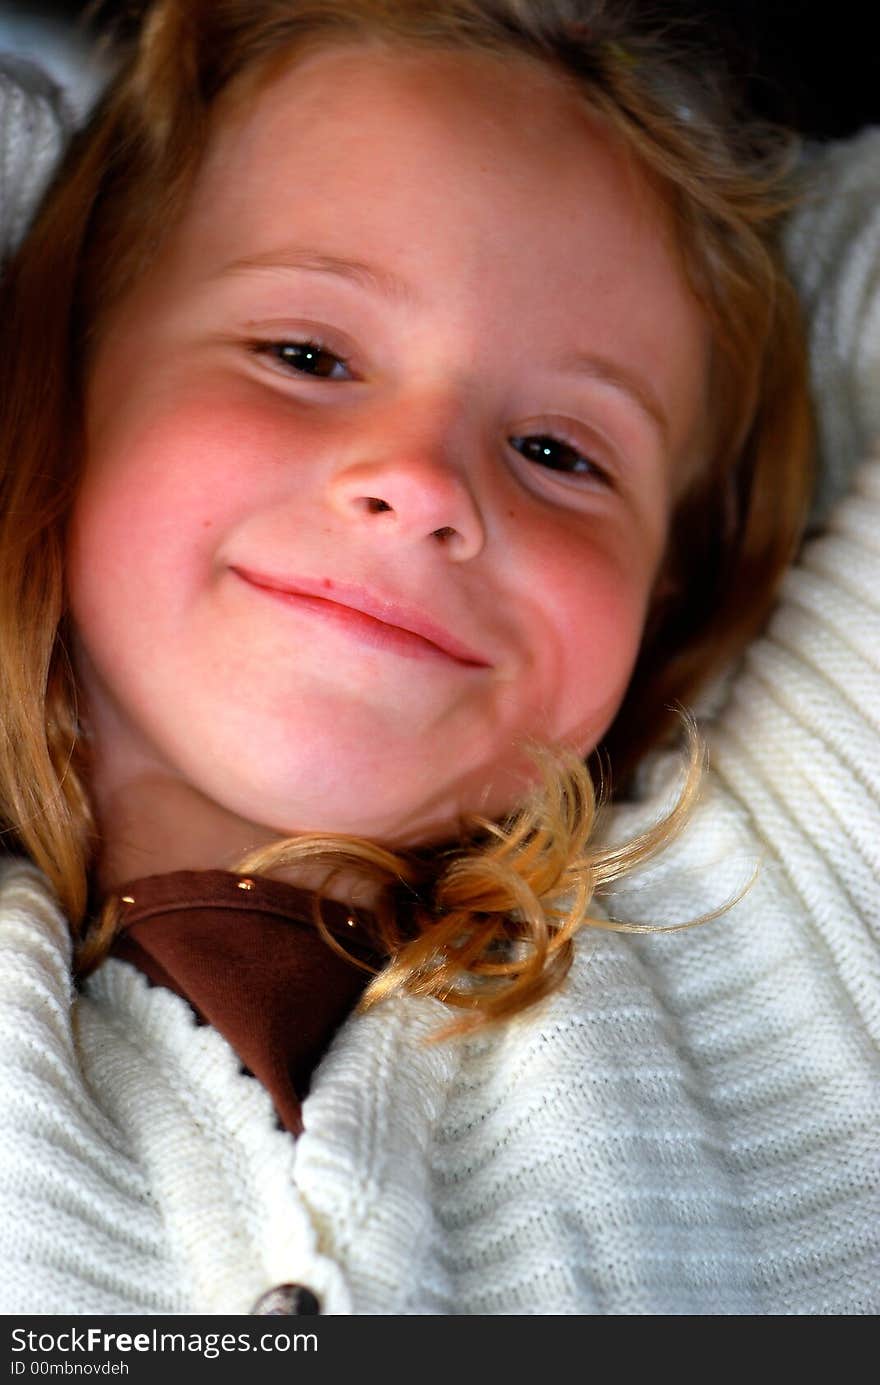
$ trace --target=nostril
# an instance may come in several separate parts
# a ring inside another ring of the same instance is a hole
[[[433,531],[434,537],[441,541],[454,536],[456,532],[454,528],[450,526],[444,526]]]
[[[366,497],[368,513],[377,513],[391,510],[392,507],[386,502],[380,498],[372,497]]]

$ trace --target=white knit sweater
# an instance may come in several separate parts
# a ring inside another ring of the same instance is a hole
[[[0,1312],[245,1314],[272,1285],[295,1282],[312,1288],[326,1313],[869,1314],[880,1306],[880,463],[862,466],[851,493],[790,575],[769,633],[753,646],[709,735],[713,767],[689,829],[661,858],[620,887],[610,906],[616,917],[672,924],[721,905],[760,867],[752,890],[719,920],[667,937],[587,933],[564,989],[498,1030],[460,1044],[423,1044],[443,1013],[439,1003],[397,999],[345,1023],[316,1073],[298,1142],[275,1127],[270,1099],[215,1030],[195,1026],[187,1004],[117,959],[104,964],[79,997],[70,988],[68,930],[37,871],[22,862],[5,866],[0,885]],[[627,835],[661,812],[676,788],[677,761],[660,755],[646,777],[646,802],[617,810],[614,832]]]
[[[0,263],[20,239],[36,202],[43,191],[62,151],[65,135],[71,126],[71,114],[67,103],[58,88],[44,72],[17,54],[0,52]]]

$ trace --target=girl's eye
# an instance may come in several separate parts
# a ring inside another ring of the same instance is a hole
[[[573,446],[551,435],[530,435],[509,437],[510,445],[528,460],[548,469],[570,475],[588,477],[610,484],[606,470],[581,453]]]
[[[308,340],[299,342],[291,341],[258,343],[255,348],[258,353],[269,355],[280,364],[297,373],[321,379],[331,379],[350,378],[349,367],[346,359],[337,355],[316,341]]]

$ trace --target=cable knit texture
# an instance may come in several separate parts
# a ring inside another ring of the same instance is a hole
[[[70,115],[67,105],[58,89],[42,71],[22,58],[11,54],[0,54],[0,263],[15,246],[23,234],[28,221],[58,161],[70,123]]]
[[[833,503],[845,493],[852,471],[880,435],[880,220],[880,128],[869,128],[851,140],[809,147],[804,162],[803,206],[789,224],[786,239],[787,256],[807,315],[814,394],[821,404],[818,420],[822,470],[813,514],[820,523],[828,514]]]
[[[866,462],[826,528],[790,574],[769,632],[750,649],[722,710],[707,728],[713,761],[701,801],[683,837],[604,901],[612,916],[664,924],[691,919],[737,895],[758,868],[753,886],[723,917],[682,934],[636,937],[592,931],[580,937],[575,965],[564,989],[502,1027],[462,1043],[425,1044],[445,1013],[439,1003],[399,998],[345,1023],[316,1074],[298,1142],[275,1128],[270,1100],[216,1031],[196,1026],[184,1001],[113,959],[75,996],[70,985],[68,931],[41,876],[27,863],[8,862],[0,879],[0,1312],[244,1314],[275,1283],[307,1284],[330,1314],[870,1314],[880,1309],[880,870],[880,464]],[[617,809],[612,831],[624,837],[664,811],[679,782],[676,757],[657,756],[645,776],[644,801]],[[832,334],[841,319],[876,322],[878,295],[858,307],[840,260],[821,310]],[[865,270],[863,221],[851,227],[861,286],[877,283]],[[849,391],[863,390],[856,337]],[[834,188],[826,184],[828,235],[835,234]],[[874,218],[872,264],[880,263],[880,228]]]

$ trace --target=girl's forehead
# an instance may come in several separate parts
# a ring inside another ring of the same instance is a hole
[[[261,215],[268,230],[308,219],[340,237],[354,230],[338,221],[341,203],[358,216],[358,234],[394,229],[403,247],[455,226],[460,240],[484,238],[495,259],[513,256],[528,231],[532,256],[549,268],[559,241],[577,241],[579,221],[615,220],[616,234],[630,240],[649,224],[662,252],[668,245],[668,220],[663,205],[622,142],[561,75],[530,57],[476,52],[358,45],[323,49],[285,68],[219,119],[196,184],[193,204],[207,236],[239,223],[218,217],[218,206],[243,222]]]
[[[636,397],[664,421],[673,453],[682,449],[703,401],[706,324],[670,240],[666,210],[633,157],[563,79],[529,59],[469,53],[351,48],[322,50],[280,72],[218,123],[180,225],[163,252],[164,298],[160,309],[154,282],[140,295],[143,312],[192,313],[222,285],[247,280],[248,310],[259,316],[290,311],[356,336],[362,351],[380,327],[427,368],[458,356],[460,374],[504,384],[514,376],[552,369],[558,376],[599,369],[607,379],[637,381]]]
[[[340,100],[352,86],[372,90],[374,111],[401,100],[414,108],[429,101],[442,108],[450,125],[459,111],[470,127],[477,105],[482,106],[478,119],[483,126],[493,124],[500,130],[507,131],[518,106],[531,112],[526,126],[517,131],[518,139],[528,141],[532,130],[541,127],[552,107],[584,110],[586,100],[571,76],[550,64],[518,51],[501,52],[478,47],[420,44],[376,36],[355,41],[313,42],[307,49],[292,53],[280,52],[269,66],[247,70],[229,87],[218,108],[222,114],[246,116],[261,99],[266,106],[274,101],[288,107],[293,96],[302,112],[310,108],[330,119],[339,110]]]

